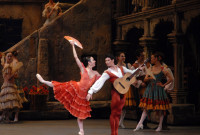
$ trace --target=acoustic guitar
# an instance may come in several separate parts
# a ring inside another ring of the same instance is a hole
[[[135,73],[127,73],[121,78],[119,78],[115,80],[113,86],[114,84],[114,88],[121,94],[124,94],[128,92],[130,85],[132,84],[136,81],[136,77],[135,76],[140,70],[139,68],[145,65],[149,60],[150,59],[146,59],[144,63],[133,72]]]

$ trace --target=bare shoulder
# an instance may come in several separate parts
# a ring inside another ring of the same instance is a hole
[[[98,71],[94,70],[94,74],[99,76],[100,75]]]
[[[167,67],[163,67],[163,70],[162,70],[164,74],[168,74],[168,68]]]
[[[96,74],[99,73],[95,70],[92,71]]]

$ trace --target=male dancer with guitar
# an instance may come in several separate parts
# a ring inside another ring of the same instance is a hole
[[[114,63],[114,56],[112,55],[107,55],[105,59],[105,62],[108,68],[109,69],[105,70],[101,77],[95,82],[88,92],[88,94],[86,98],[89,100],[92,98],[92,94],[98,92],[103,86],[105,82],[105,81],[109,79],[111,83],[114,83],[115,80],[124,76],[124,73],[130,72],[128,73],[133,73],[136,71],[134,70],[130,70],[125,67],[120,67],[120,68],[116,65]],[[111,135],[118,135],[118,131],[119,121],[122,110],[123,107],[125,102],[125,98],[124,94],[120,94],[117,90],[113,88],[111,91],[111,110],[110,121],[111,131]]]
[[[130,87],[128,91],[125,95],[126,98],[124,108],[123,106],[122,112],[120,117],[119,126],[119,127],[124,128],[125,128],[124,124],[123,123],[126,113],[126,111],[128,108],[132,108],[133,104],[133,94],[132,87]],[[116,58],[117,62],[117,66],[120,66],[118,67],[122,66],[126,67],[128,69],[132,69],[131,64],[129,63],[125,63],[126,57],[124,52],[118,52]]]

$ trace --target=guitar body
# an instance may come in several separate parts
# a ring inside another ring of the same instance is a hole
[[[113,86],[114,84],[114,88],[121,94],[123,94],[127,93],[130,87],[130,85],[136,81],[136,78],[135,77],[129,78],[132,74],[131,73],[127,73],[121,78],[119,78],[115,80]]]
[[[121,78],[116,79],[113,84],[115,89],[121,94],[124,94],[128,92],[130,85],[136,81],[136,79],[135,75],[139,72],[141,67],[145,65],[149,60],[148,58],[147,58],[142,65],[137,68],[134,72],[135,73],[127,73]]]

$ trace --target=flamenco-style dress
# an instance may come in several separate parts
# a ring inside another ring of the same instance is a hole
[[[145,108],[147,110],[162,110],[164,111],[169,109],[169,101],[167,97],[166,93],[164,89],[164,87],[159,86],[155,83],[162,82],[162,80],[165,76],[163,72],[164,67],[162,67],[162,69],[160,73],[156,74],[154,74],[154,75],[156,79],[157,80],[151,80],[148,85],[144,93],[143,97],[140,101],[140,105],[138,105],[142,108]]]
[[[6,64],[3,69],[2,72],[4,80],[4,82],[1,88],[0,97],[0,111],[16,111],[14,110],[22,108],[21,98],[18,92],[17,87],[15,84],[15,80],[14,76],[8,80],[7,80],[5,76],[10,75],[11,75],[14,68],[13,68],[12,64]]]
[[[90,78],[86,69],[83,64],[82,64],[84,68],[84,72],[79,74],[81,74],[81,80],[78,82],[74,81],[64,82],[63,83],[55,81],[52,81],[54,87],[53,88],[55,97],[59,102],[63,104],[66,109],[74,116],[80,119],[86,119],[87,117],[91,117],[90,110],[91,112],[90,102],[86,100],[86,97],[89,89],[95,81],[97,78],[96,74],[93,78]]]

